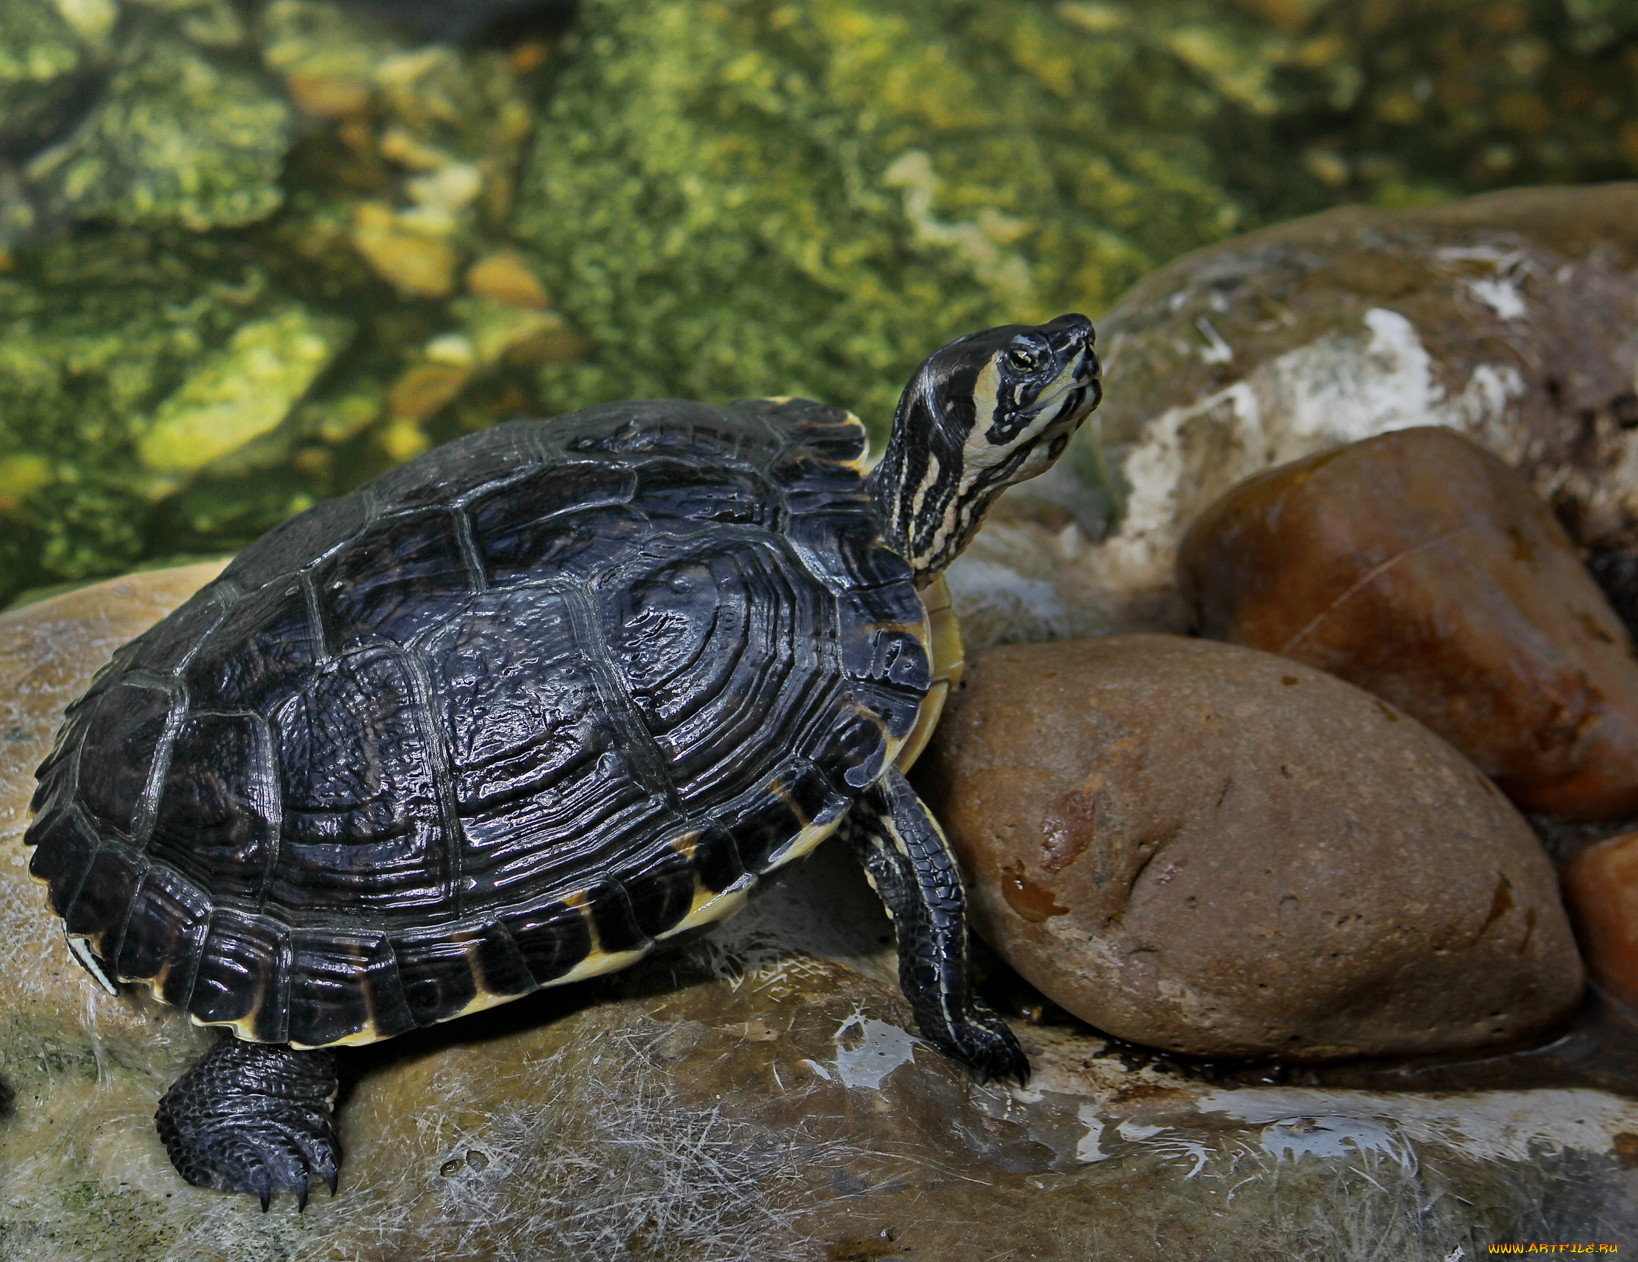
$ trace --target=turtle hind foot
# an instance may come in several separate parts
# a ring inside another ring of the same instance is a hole
[[[320,1181],[335,1193],[341,1154],[333,1120],[337,1085],[334,1054],[328,1050],[297,1051],[282,1045],[243,1042],[230,1037],[221,1040],[172,1085],[161,1100],[154,1120],[172,1164],[190,1185],[257,1195],[265,1212],[274,1193],[294,1192],[299,1210],[304,1209],[311,1186]]]
[[[948,1054],[970,1066],[981,1081],[1010,1080],[1026,1086],[1030,1071],[1029,1062],[1015,1035],[998,1013],[982,1001],[974,998],[970,1002],[962,1020],[951,1022],[937,1022],[938,1027],[924,1018],[921,1022],[923,1033]]]

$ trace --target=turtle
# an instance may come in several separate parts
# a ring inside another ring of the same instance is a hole
[[[224,1034],[164,1092],[154,1119],[172,1164],[190,1184],[259,1196],[338,1187],[337,1048],[382,1040],[629,964],[736,912],[754,888],[836,832],[858,853],[894,924],[902,986],[923,1036],[985,1078],[1026,1079],[1028,1063],[1009,1026],[972,990],[962,876],[941,828],[903,774],[936,720],[960,646],[941,577],[1002,489],[1049,468],[1102,395],[1091,321],[1073,314],[967,334],[929,356],[905,387],[880,461],[866,471],[866,429],[846,410],[800,398],[606,403],[546,420],[509,421],[450,442],[273,528],[164,620],[118,649],[71,706],[40,769],[25,846],[76,958],[108,991],[132,982]]]

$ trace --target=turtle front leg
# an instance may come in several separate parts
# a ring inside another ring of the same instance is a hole
[[[341,1153],[334,1126],[334,1106],[338,1089],[334,1053],[325,1049],[298,1051],[284,1045],[251,1043],[225,1036],[172,1085],[162,1099],[155,1116],[158,1132],[176,1169],[191,1185],[258,1195],[265,1212],[274,1192],[295,1192],[300,1210],[305,1207],[311,1180],[324,1181],[334,1195]]]
[[[860,856],[869,877],[895,924],[900,970],[900,984],[913,1009],[923,1035],[948,1053],[972,1066],[982,1079],[1011,1078],[1022,1084],[1029,1074],[1028,1062],[1011,1030],[987,1004],[972,994],[968,954],[965,893],[959,868],[940,825],[895,766],[847,813],[840,832]]]

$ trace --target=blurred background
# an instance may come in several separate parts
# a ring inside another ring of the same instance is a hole
[[[95,576],[235,549],[287,516],[451,437],[518,415],[548,415],[614,397],[804,394],[852,407],[881,435],[906,375],[935,345],[976,327],[1082,309],[1097,318],[1129,285],[1171,258],[1242,232],[1344,202],[1419,207],[1498,187],[1620,179],[1638,174],[1638,6],[1627,0],[938,0],[534,0],[0,0],[0,606]]]

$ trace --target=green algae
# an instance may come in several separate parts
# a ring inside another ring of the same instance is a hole
[[[286,513],[465,428],[632,395],[814,394],[856,409],[881,433],[905,375],[937,343],[985,323],[1106,309],[1123,288],[1161,262],[1234,232],[1345,201],[1415,206],[1502,184],[1627,176],[1638,170],[1638,9],[1615,0],[1533,5],[1514,0],[953,0],[936,8],[904,0],[587,1],[576,33],[535,73],[544,48],[419,46],[363,8],[317,0],[14,0],[0,7],[0,504],[0,601],[16,590],[110,573],[156,555],[233,548]],[[244,421],[251,439],[213,458],[139,459],[160,407],[213,362],[227,391],[230,338],[286,309],[357,328],[304,390]],[[522,243],[563,310],[505,309],[462,289],[469,264]],[[410,377],[460,337],[473,346],[473,371],[447,405],[409,417],[394,412]],[[424,241],[447,258],[432,293],[400,293]]]
[[[182,238],[150,251],[137,238],[122,236],[63,243],[34,253],[26,270],[0,278],[0,579],[0,599],[24,587],[88,578],[137,562],[148,550],[153,504],[170,486],[138,460],[139,441],[178,433],[211,380],[219,385],[213,422],[223,431],[264,430],[344,336],[342,324],[313,316],[289,301],[242,250],[192,247]],[[158,471],[173,480],[179,466],[175,460]]]
[[[540,392],[553,409],[613,397],[656,394],[715,399],[743,393],[803,393],[851,405],[882,431],[905,376],[937,344],[978,326],[1102,305],[1159,260],[1225,234],[1242,222],[1237,202],[1219,186],[1207,138],[1223,100],[1169,75],[1165,50],[1099,40],[1044,6],[968,0],[931,11],[908,0],[852,0],[818,7],[756,0],[700,5],[674,0],[586,4],[577,46],[545,112],[517,226],[537,249],[545,281],[595,345],[588,363],[551,364],[541,372]]]
[[[46,0],[11,0],[0,8],[0,153],[43,141],[60,122],[93,59],[85,42],[59,11]]]
[[[159,37],[140,42],[108,82],[104,102],[70,140],[36,158],[28,171],[49,202],[83,218],[104,218],[133,228],[177,224],[196,231],[254,222],[274,212],[283,198],[278,174],[288,141],[290,109],[258,76],[179,40]]]
[[[192,474],[275,430],[353,333],[351,324],[334,318],[320,318],[304,308],[292,306],[239,325],[223,347],[201,359],[175,392],[162,401],[136,435],[137,451],[143,465],[156,472],[177,475]]]
[[[1611,45],[1629,25],[1615,0],[1575,0],[1567,14],[1491,0],[1349,5],[1337,0],[1248,0],[1233,6],[1190,0],[1065,0],[1058,4],[960,0],[930,9],[911,0],[850,0],[814,7],[773,0],[586,2],[570,58],[547,104],[517,223],[568,313],[592,339],[588,360],[544,367],[538,391],[549,409],[640,393],[714,398],[761,392],[804,392],[856,407],[881,435],[900,381],[932,346],[971,327],[1077,309],[1097,312],[1153,265],[1241,229],[1349,200],[1418,207],[1519,178],[1569,179],[1638,169],[1638,128],[1630,66],[1638,53]]]

